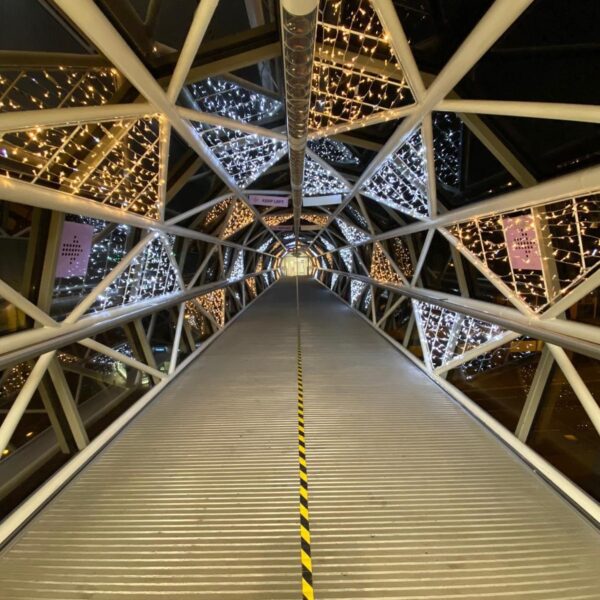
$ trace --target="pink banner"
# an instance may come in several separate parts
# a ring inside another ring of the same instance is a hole
[[[81,277],[86,275],[91,251],[94,229],[92,225],[84,224],[74,222],[64,221],[63,230],[56,271],[56,277],[73,277],[77,276]]]
[[[280,207],[287,208],[289,204],[289,197],[287,196],[256,195],[249,195],[249,201],[252,205]]]
[[[542,270],[542,264],[537,237],[532,216],[520,216],[518,217],[508,217],[503,219],[503,224],[509,259],[513,269],[518,270]]]

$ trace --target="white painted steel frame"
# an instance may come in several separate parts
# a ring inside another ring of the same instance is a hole
[[[369,225],[370,235],[366,241],[337,247],[334,252],[349,248],[364,273],[369,272],[359,252],[359,246],[427,230],[429,243],[436,230],[443,234],[448,226],[475,217],[533,207],[600,189],[600,167],[595,167],[539,184],[525,175],[521,182],[531,187],[439,215],[435,190],[431,122],[431,113],[436,110],[465,113],[560,119],[593,123],[600,123],[600,110],[596,106],[458,99],[452,96],[452,88],[530,4],[532,0],[497,0],[428,88],[424,85],[391,0],[373,0],[373,5],[388,32],[415,96],[416,105],[401,109],[405,119],[358,180],[349,185],[350,191],[311,243],[315,243],[354,198],[360,199],[358,193],[362,185],[393,152],[422,124],[429,173],[428,184],[429,219],[385,232],[376,232],[367,211],[362,211]],[[165,138],[173,127],[231,190],[231,196],[247,202],[247,190],[243,191],[211,156],[191,122],[197,121],[288,141],[283,133],[176,106],[177,95],[189,77],[190,67],[219,0],[201,0],[166,93],[151,75],[91,0],[56,0],[57,4],[129,79],[147,101],[132,104],[16,112],[0,114],[0,129],[7,130],[134,117],[160,113],[166,125]],[[160,232],[213,244],[195,275],[189,289],[155,303],[113,311],[114,319],[108,323],[122,322],[127,318],[156,312],[166,306],[180,306],[175,339],[180,340],[183,323],[182,308],[203,270],[217,248],[228,247],[256,252],[255,248],[177,226],[178,222],[208,209],[226,197],[219,197],[165,222],[167,151],[160,153],[160,195],[161,219],[157,222],[71,195],[0,176],[0,196],[5,200],[127,224],[150,231],[147,239]],[[564,322],[559,318],[567,308],[598,286],[600,276],[596,273],[538,318],[531,318],[522,305],[515,304],[523,316],[511,311],[509,321],[539,337],[552,335],[568,348],[567,329],[580,333],[575,348],[595,356],[598,342],[598,328]],[[402,296],[388,308],[378,325],[383,326],[388,315],[405,297],[419,294],[422,301],[441,304],[445,300],[459,313],[461,303],[415,287],[426,257],[426,248],[421,252],[411,286],[407,284],[397,264],[384,247],[386,257],[406,285],[393,291]],[[597,428],[599,424],[597,405],[561,347],[549,344],[550,353],[559,364]],[[48,315],[0,281],[0,294],[50,330],[57,328]],[[74,339],[94,329],[79,327],[86,319],[79,319],[83,312],[80,304],[72,315]],[[482,302],[481,314],[499,320],[506,317],[502,307]],[[14,350],[24,350],[23,341],[31,342],[45,330],[33,330],[24,337],[18,334],[19,343],[9,345]],[[368,278],[339,271],[338,284],[351,276],[368,281],[372,288],[382,285]],[[50,350],[43,355],[29,390],[55,350]],[[277,237],[251,205],[266,234]],[[166,377],[161,372],[162,384],[181,371],[188,359]],[[307,152],[332,174],[339,176],[328,164]],[[142,365],[145,372],[158,376],[150,365]],[[129,365],[142,369],[140,361],[129,359]],[[469,292],[464,281],[460,290],[464,297]],[[177,363],[178,343],[174,347],[173,364]],[[528,418],[530,423],[537,405],[531,401],[532,413]],[[49,341],[43,334],[36,347]],[[382,119],[399,117],[391,113],[382,115]],[[375,320],[374,297],[372,293],[371,310]],[[80,342],[89,345],[89,339],[79,337]],[[110,283],[102,282],[98,293]],[[512,301],[510,292],[500,289]],[[492,273],[483,273],[493,282]],[[523,166],[515,165],[517,175]]]

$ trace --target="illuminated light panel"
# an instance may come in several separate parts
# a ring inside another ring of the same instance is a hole
[[[284,106],[282,102],[263,94],[244,87],[233,81],[218,77],[210,77],[202,81],[190,84],[188,88],[199,110],[203,112],[220,115],[235,120],[248,123],[253,123],[282,114]]]
[[[361,189],[361,193],[396,210],[417,218],[422,219],[428,217],[426,151],[424,146],[420,127],[412,134],[410,138],[391,155],[364,184]]]
[[[335,222],[339,228],[342,233],[344,237],[349,243],[354,244],[368,240],[369,236],[365,232],[361,231],[358,227],[351,225],[347,223],[342,219],[336,217]]]
[[[393,268],[391,263],[387,256],[386,256],[380,243],[376,242],[373,246],[373,250],[371,262],[370,277],[381,283],[388,283],[394,285],[401,285],[401,280],[397,272]]]
[[[328,163],[333,165],[350,166],[357,166],[361,163],[358,158],[347,145],[334,139],[325,138],[320,139],[308,142],[308,148]]]
[[[432,116],[434,147],[434,160],[436,176],[441,183],[449,187],[456,188],[460,185],[462,173],[463,129],[463,124],[460,118],[452,113],[434,112]]]
[[[309,118],[309,128],[314,131],[322,131],[337,125],[352,126],[356,124],[363,126],[383,113],[414,102],[402,68],[393,51],[388,34],[384,31],[380,21],[369,0],[320,0],[319,7],[311,95],[311,104]]]
[[[18,111],[87,106],[97,106],[106,104],[114,95],[122,80],[115,68],[87,68],[57,67],[55,68],[18,70],[14,69],[6,69],[0,72],[0,112]]]
[[[159,218],[159,191],[161,184],[159,173],[159,159],[160,145],[163,141],[161,120],[158,116],[138,119],[125,119],[56,127],[2,132],[0,139],[0,174],[30,182],[51,187],[133,213],[155,219]]]
[[[217,324],[218,324],[222,327],[225,321],[225,290],[221,288],[198,297],[196,300],[204,310],[212,316]]]
[[[426,363],[430,369],[436,369],[443,366],[453,359],[460,358],[467,352],[490,342],[498,340],[509,332],[497,325],[454,312],[447,309],[419,301],[413,300],[413,308],[416,318]]]
[[[181,289],[178,277],[178,272],[172,261],[172,250],[159,236],[147,244],[144,250],[136,257],[122,274],[105,290],[100,294],[90,310],[95,311],[106,309],[173,293]]]
[[[483,272],[494,276],[507,287],[509,291],[534,311],[541,312],[569,293],[595,271],[600,263],[600,193],[592,194],[548,203],[543,207],[515,212],[486,216],[464,222],[449,228],[449,232],[458,240],[458,250],[467,253]],[[543,270],[516,269],[511,264],[503,223],[505,218],[527,217],[532,220],[529,227],[535,231],[534,218],[541,238],[535,234],[541,253],[542,262],[546,264],[552,281],[546,282]],[[556,271],[551,267],[556,263]]]
[[[345,266],[348,272],[353,272],[354,268],[354,263],[352,250],[348,248],[344,248],[339,251],[339,253]]]
[[[304,163],[303,196],[317,196],[340,193],[345,193],[350,190],[343,181],[329,172],[317,162],[307,156]]]
[[[84,361],[84,366],[92,370],[109,375],[117,375],[120,366],[124,371],[128,368],[124,363],[99,352],[94,352],[90,358]],[[132,349],[127,342],[121,342],[113,347],[114,350],[130,358],[134,358]]]
[[[236,184],[242,188],[246,187],[257,179],[282,158],[287,152],[287,142],[264,136],[226,129],[219,127],[203,134],[204,139],[214,157],[234,180]]]
[[[331,289],[334,289],[339,278],[339,274],[335,273],[333,275],[332,273],[330,285]]]
[[[251,209],[241,200],[236,200],[235,207],[221,235],[222,239],[225,239],[231,236],[245,228],[255,220],[255,216]]]
[[[350,296],[350,304],[354,307],[367,286],[367,284],[361,280],[351,279]]]
[[[243,277],[244,273],[244,253],[241,249],[237,254],[236,258],[232,266],[229,274],[228,281],[231,282],[239,279]]]

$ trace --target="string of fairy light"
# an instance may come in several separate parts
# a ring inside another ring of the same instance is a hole
[[[218,126],[214,126],[195,122],[194,125],[216,159],[240,187],[244,188],[257,179],[287,153],[287,146],[285,141]],[[188,89],[198,109],[204,112],[214,114],[245,123],[256,123],[283,115],[283,103],[262,93],[246,88],[236,82],[222,78],[214,77],[189,85]]]
[[[485,322],[429,303],[413,300],[413,310],[418,322],[421,340],[424,347],[425,360],[431,369],[436,369],[443,366],[451,360],[462,357],[467,352],[482,345],[499,339],[506,334],[506,330],[497,325]]]
[[[395,285],[401,285],[401,280],[397,272],[394,270],[390,261],[384,252],[380,243],[375,243],[373,247],[370,270],[370,277],[375,280],[381,283],[389,283]]]
[[[215,158],[233,179],[239,187],[245,188],[256,180],[272,166],[278,162],[287,152],[287,145],[284,141],[255,134],[251,134],[222,128],[217,128],[203,135],[210,151]]]
[[[237,254],[234,262],[232,266],[228,277],[228,281],[231,282],[238,280],[243,277],[245,271],[244,268],[244,252],[240,250]]]
[[[152,218],[159,217],[159,147],[162,139],[160,119],[154,115],[139,119],[116,119],[98,122],[0,132],[0,174],[30,182],[48,186]],[[6,71],[0,74],[0,112],[105,105],[114,95],[122,79],[114,69],[75,69],[58,67],[54,69],[26,71]]]
[[[348,186],[339,178],[335,176],[324,168],[316,161],[307,156],[304,163],[303,195],[307,197],[314,196],[319,196],[328,194],[345,193],[349,191]]]
[[[240,200],[236,200],[234,208],[221,235],[222,239],[226,239],[250,225],[255,220],[255,216],[251,209],[246,204]]]
[[[142,252],[134,258],[123,274],[98,296],[91,309],[93,311],[100,310],[132,303],[179,291],[180,287],[177,270],[172,261],[172,247],[167,247],[161,237],[156,237],[147,244]]]
[[[340,218],[336,218],[335,222],[345,239],[351,244],[355,244],[363,242],[369,239],[368,235],[357,227],[347,223],[346,221]]]
[[[318,132],[342,124],[349,126],[358,122],[365,124],[368,119],[381,113],[412,103],[413,99],[400,64],[393,51],[388,34],[384,30],[369,0],[321,0],[319,4],[315,56],[313,67],[309,128]]]
[[[352,278],[350,286],[350,304],[355,307],[358,300],[364,291],[367,286],[367,284],[361,280],[353,279]]]
[[[246,123],[255,123],[282,115],[284,107],[283,102],[259,92],[248,89],[234,81],[219,77],[210,77],[199,82],[190,84],[188,88],[200,111],[215,114]]]
[[[156,219],[159,215],[159,189],[161,182],[159,176],[160,119],[151,117],[140,119],[126,119],[20,131],[1,132],[0,141],[0,174],[37,184],[46,185],[108,205]]]
[[[439,182],[451,188],[458,188],[461,182],[462,172],[463,131],[464,127],[461,119],[453,113],[433,112],[432,117],[434,152],[434,158],[436,177]]]
[[[542,311],[585,279],[600,264],[600,194],[596,193],[546,204],[542,210],[527,209],[522,211],[502,213],[477,218],[452,226],[449,230],[458,240],[459,249],[468,252],[484,272],[491,273],[506,285],[518,298],[535,311]],[[503,222],[507,219],[519,219],[525,223],[523,230],[531,232],[531,238],[537,240],[541,261],[551,262],[555,269],[550,282],[546,282],[543,269],[515,269],[511,263]],[[551,292],[556,288],[560,291],[557,295]]]
[[[325,161],[332,165],[341,166],[357,166],[361,163],[359,159],[347,145],[337,140],[325,137],[317,140],[308,141],[308,148]]]
[[[218,325],[223,326],[225,321],[225,288],[221,288],[199,296],[196,300],[203,309],[212,316]]]
[[[94,106],[106,104],[113,96],[121,83],[121,77],[115,68],[77,68],[61,66],[55,68],[35,69],[4,69],[0,74],[0,112],[19,111],[80,106]]]
[[[396,210],[417,218],[424,218],[428,216],[427,172],[426,155],[421,129],[417,128],[411,135],[408,140],[387,158],[369,179],[362,186],[361,193]]]

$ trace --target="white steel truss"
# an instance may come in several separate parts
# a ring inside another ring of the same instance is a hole
[[[565,350],[600,359],[600,331],[596,326],[565,320],[565,311],[598,287],[600,167],[594,167],[538,184],[494,138],[485,137],[524,188],[458,209],[446,210],[437,197],[436,177],[451,187],[459,180],[462,127],[476,128],[471,115],[503,115],[600,123],[600,110],[597,106],[457,99],[452,89],[530,4],[532,0],[497,0],[440,72],[426,88],[391,0],[355,0],[362,18],[355,22],[340,14],[342,2],[319,1],[306,158],[303,164],[303,196],[342,194],[339,206],[298,213],[306,224],[296,236],[276,232],[293,214],[264,211],[250,202],[248,186],[275,165],[289,150],[287,134],[267,127],[269,119],[282,114],[285,100],[249,90],[226,73],[184,87],[218,0],[200,2],[167,89],[156,80],[92,0],[54,0],[58,7],[114,65],[110,67],[24,68],[0,72],[0,200],[54,211],[56,225],[44,266],[50,269],[48,302],[35,302],[0,280],[0,296],[36,325],[2,337],[0,395],[13,400],[0,428],[0,450],[11,456],[11,438],[48,373],[58,390],[60,373],[69,369],[107,381],[148,387],[138,405],[90,443],[77,412],[77,393],[63,390],[63,401],[74,405],[67,422],[80,454],[61,475],[64,481],[85,456],[91,455],[152,398],[278,277],[279,258],[297,242],[314,252],[319,264],[318,278],[382,331],[399,307],[412,308],[403,348],[416,331],[423,354],[417,364],[569,495],[592,517],[599,519],[597,504],[525,446],[552,363],[556,361],[600,435],[600,408]],[[490,367],[492,353],[525,338],[544,342],[536,379],[513,436],[442,378],[451,370],[469,365],[481,371]],[[170,132],[175,131],[199,157],[180,185],[203,163],[223,182],[225,193],[180,215],[166,218],[168,170]],[[405,118],[363,172],[350,180],[335,169],[360,164],[352,150],[330,135],[401,117]],[[75,277],[53,278],[65,219],[94,228],[88,271]],[[447,241],[461,295],[427,290],[420,284],[435,235]],[[470,298],[462,259],[479,271],[511,306]],[[514,226],[535,248],[540,268],[517,268],[511,257]],[[157,366],[150,342],[160,317],[173,324],[167,359]],[[390,212],[398,226],[382,233],[365,207],[364,195]],[[44,498],[27,503],[0,528],[0,539],[6,539]],[[137,89],[143,102],[110,105],[110,98],[126,79]],[[129,326],[131,339],[110,345],[95,339],[99,334]],[[83,358],[63,349],[74,342],[86,348]],[[176,104],[180,94],[189,94],[193,108]],[[360,52],[348,52],[349,39],[360,39]],[[435,160],[442,151],[449,158],[441,169]],[[388,55],[388,62],[372,59],[375,53]],[[188,259],[195,261],[191,272],[185,266]]]

